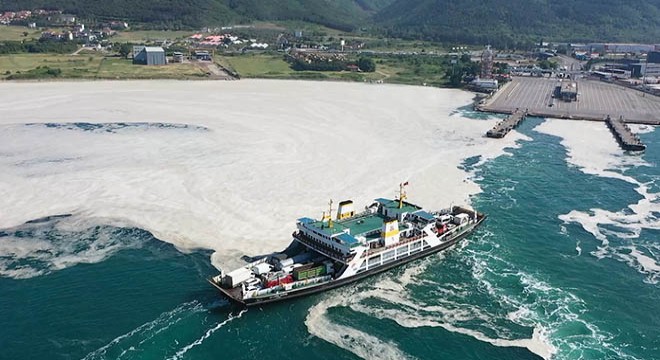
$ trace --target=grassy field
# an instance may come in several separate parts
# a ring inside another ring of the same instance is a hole
[[[42,79],[63,78],[86,79],[199,79],[207,77],[206,71],[193,64],[169,64],[165,66],[155,66],[133,65],[131,60],[112,57],[105,57],[98,55],[81,55],[77,56],[46,54],[16,54],[0,56],[0,79],[14,78],[21,79]],[[46,69],[59,70],[57,75],[45,74]]]
[[[132,61],[118,58],[105,58],[102,62],[96,75],[97,78],[106,79],[161,79],[165,78],[170,79],[191,79],[196,78],[201,79],[207,77],[206,72],[196,65],[188,63],[184,64],[179,63],[160,66],[132,65]]]
[[[351,81],[381,81],[387,83],[393,83],[419,85],[427,84],[437,86],[442,86],[446,83],[445,72],[442,68],[422,63],[415,65],[389,58],[376,59],[377,71],[372,73],[352,72],[344,71],[336,72],[296,71],[292,70],[281,54],[267,54],[256,54],[216,57],[216,61],[223,66],[237,72],[242,78],[267,78],[290,79],[321,79]]]
[[[169,40],[182,39],[193,34],[191,31],[178,31],[143,30],[139,31],[121,31],[111,38],[111,42],[118,42],[141,43],[145,42]]]
[[[26,27],[22,26],[12,26],[0,25],[0,41],[5,40],[12,40],[16,41],[34,38],[36,39],[41,36],[41,31],[37,29],[30,29]],[[22,34],[25,32],[29,33],[27,37]]]
[[[391,75],[383,72],[371,73],[356,73],[347,71],[335,72],[299,71],[294,71],[284,59],[282,54],[267,54],[254,54],[218,57],[216,61],[221,65],[238,73],[241,77],[248,78],[266,78],[289,79],[324,79],[354,81],[360,81],[383,80]]]
[[[258,54],[251,54],[247,55],[227,56],[217,56],[217,63],[236,72],[242,77],[253,78],[262,78],[266,77],[279,78],[285,78],[290,76],[294,71],[290,68],[288,63],[284,61],[282,55]]]
[[[171,64],[164,66],[155,66],[133,65],[130,60],[113,57],[106,57],[101,54],[84,51],[77,56],[52,54],[22,54],[0,55],[0,79],[54,79],[61,78],[84,79],[201,79],[208,78],[208,70],[195,63]],[[439,86],[445,86],[447,82],[446,69],[437,61],[394,58],[375,58],[377,72],[367,73],[343,71],[337,72],[293,71],[280,53],[254,53],[231,56],[216,56],[217,63],[238,73],[241,78],[298,79],[331,80],[366,82],[381,81],[387,83]]]

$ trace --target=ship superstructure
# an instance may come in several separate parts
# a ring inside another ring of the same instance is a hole
[[[243,305],[251,305],[304,295],[343,285],[447,248],[469,233],[485,219],[485,215],[464,207],[455,207],[433,212],[426,211],[421,207],[406,201],[405,183],[400,185],[399,199],[377,199],[362,212],[355,213],[353,201],[340,201],[334,218],[331,200],[329,211],[319,220],[305,217],[297,220],[297,230],[292,235],[293,241],[289,247],[282,252],[263,257],[233,271],[216,276],[209,281],[232,300]]]

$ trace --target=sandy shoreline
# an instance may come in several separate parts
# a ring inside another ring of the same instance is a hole
[[[410,199],[430,208],[468,202],[469,196],[480,191],[469,179],[469,174],[458,168],[464,158],[479,156],[483,159],[501,155],[505,147],[515,144],[517,133],[500,142],[482,136],[496,121],[466,119],[452,113],[471,102],[474,95],[465,91],[411,86],[286,80],[199,81],[123,81],[0,83],[0,145],[0,208],[7,209],[0,217],[0,228],[13,227],[32,219],[55,214],[72,213],[80,219],[138,226],[183,249],[203,247],[216,250],[216,264],[232,262],[238,255],[277,250],[289,243],[296,217],[320,215],[328,199],[352,198],[360,208],[376,197],[393,196],[399,181],[410,180]],[[187,128],[144,125],[86,131],[70,126],[21,125],[28,123],[143,123],[188,124]]]

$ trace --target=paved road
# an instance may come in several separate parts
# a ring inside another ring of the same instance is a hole
[[[559,85],[559,80],[555,78],[537,78],[515,77],[514,79],[485,103],[482,109],[487,111],[502,112],[511,112],[518,108],[527,109],[531,113],[551,117],[585,119],[603,119],[608,115],[615,117],[623,116],[627,121],[644,122],[660,122],[660,98],[631,89],[598,81],[583,79],[577,80],[578,88],[578,101],[570,102],[565,102],[551,97],[554,88]]]

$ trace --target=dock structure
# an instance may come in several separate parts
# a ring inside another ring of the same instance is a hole
[[[622,116],[617,119],[612,118],[608,115],[605,120],[608,127],[611,131],[619,144],[623,150],[630,151],[643,151],[647,148],[641,141],[636,134],[633,133],[627,125],[626,125]]]
[[[568,82],[562,80],[561,84],[566,84],[566,95],[573,101],[561,101],[561,92],[557,94],[557,88],[560,83],[554,78],[538,78],[514,77],[512,81],[506,84],[491,96],[481,100],[474,106],[477,111],[506,114],[511,114],[517,109],[527,109],[527,117],[535,117],[598,121],[604,121],[607,116],[612,114],[624,116],[626,123],[659,126],[660,122],[660,97],[652,96],[636,90],[609,83],[580,78],[574,80],[575,88]],[[570,96],[576,96],[575,100]]]
[[[492,129],[487,131],[486,136],[492,138],[502,138],[508,134],[511,130],[515,128],[524,120],[527,115],[527,111],[523,111],[517,108],[513,113],[495,125]]]

